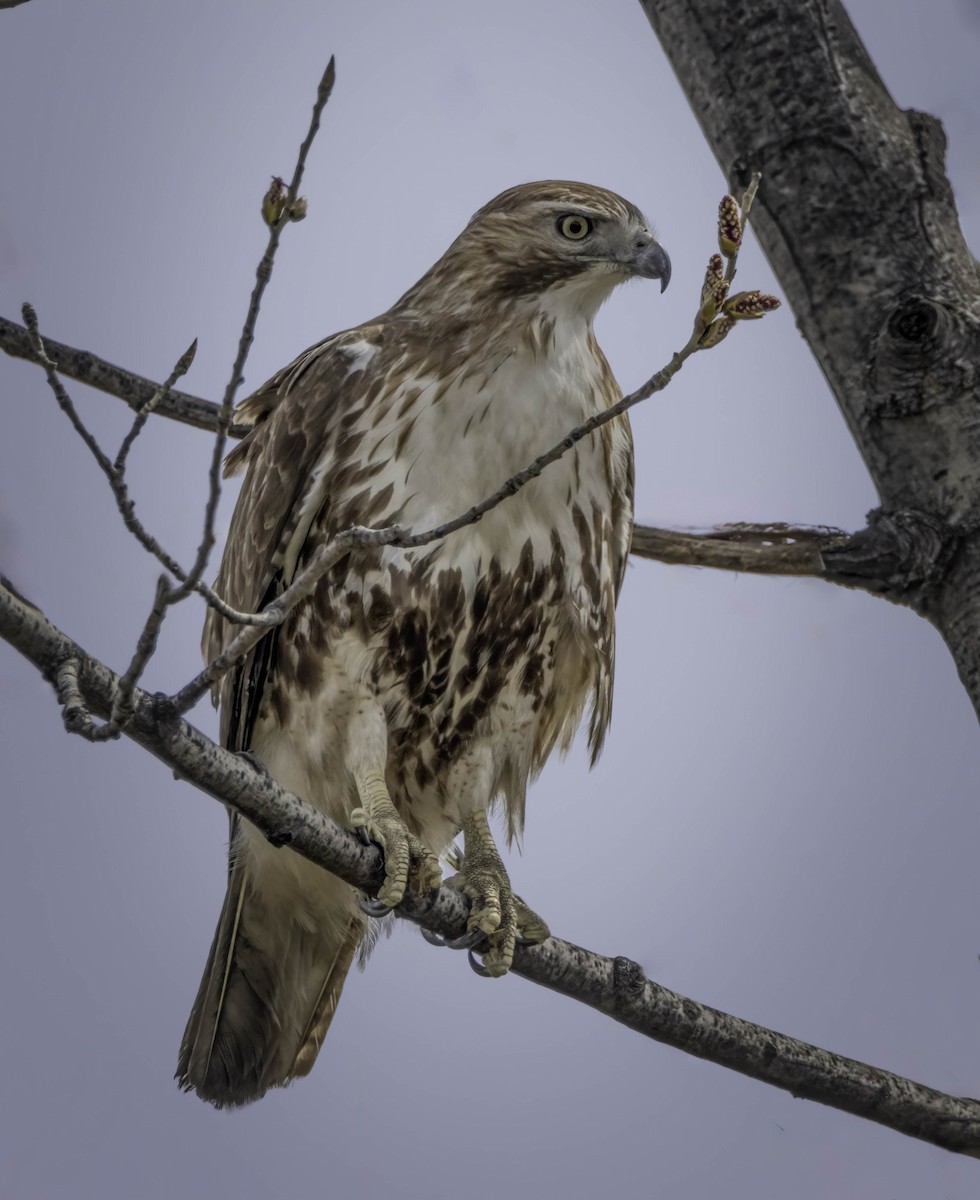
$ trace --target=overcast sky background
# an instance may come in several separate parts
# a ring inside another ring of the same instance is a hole
[[[0,866],[0,1200],[318,1196],[353,1197],[652,1196],[683,1200],[974,1200],[980,1166],[690,1058],[516,978],[488,982],[403,927],[350,982],[313,1076],[241,1112],[218,1112],[177,1090],[171,1076],[224,891],[225,812],[127,742],[95,748],[64,734],[52,692],[12,650],[0,645],[3,826]],[[586,4],[555,0],[222,3],[37,0],[0,14],[0,313],[17,319],[24,298],[36,304],[43,332],[160,379],[195,335],[201,344],[186,390],[218,399],[228,373],[265,234],[257,213],[270,175],[290,173],[325,59],[336,53],[339,79],[305,178],[310,217],[286,232],[245,380],[252,388],[312,341],[381,312],[432,263],[480,204],[516,181],[563,176],[615,188],[648,212],[673,260],[673,285],[624,287],[600,314],[599,336],[625,390],[638,385],[686,340],[724,182],[636,0]],[[813,581],[772,580],[634,562],[621,599],[616,711],[604,758],[590,775],[581,749],[550,765],[530,796],[524,854],[509,856],[516,887],[562,937],[639,960],[653,979],[700,1000],[954,1093],[980,1095],[979,748],[976,720],[939,635],[908,611]],[[639,520],[663,525],[782,519],[859,528],[876,497],[826,386],[786,308],[688,364],[669,390],[635,413]],[[126,664],[152,595],[155,567],[123,531],[103,480],[32,366],[1,360],[0,568],[85,647],[117,668]],[[851,0],[850,11],[897,102],[938,114],[950,135],[949,165],[968,238],[980,245],[979,17],[975,0]],[[186,562],[197,544],[209,441],[204,434],[155,419],[133,453],[134,496],[149,526]],[[190,604],[172,617],[146,686],[172,690],[197,671],[200,607]],[[123,404],[71,385],[87,421],[114,449],[130,423]],[[751,239],[740,263],[740,285],[779,290]],[[193,719],[213,733],[216,717],[203,705]]]

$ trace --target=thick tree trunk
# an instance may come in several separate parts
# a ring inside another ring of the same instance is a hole
[[[839,579],[849,571],[888,598],[907,604],[934,623],[946,640],[974,706],[980,714],[980,380],[980,287],[977,265],[962,236],[944,164],[945,136],[937,119],[894,105],[839,0],[803,0],[791,6],[777,0],[640,0],[735,195],[758,170],[763,180],[752,214],[753,225],[864,458],[881,500],[861,544],[825,558]]]

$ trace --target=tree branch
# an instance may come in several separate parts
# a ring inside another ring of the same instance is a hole
[[[554,937],[539,946],[517,946],[512,973],[579,1001],[653,1039],[793,1093],[875,1121],[896,1131],[969,1156],[980,1157],[980,1101],[950,1096],[904,1078],[783,1035],[693,1001],[646,979],[639,965],[623,957],[609,958]],[[260,829],[274,846],[286,846],[372,895],[383,881],[382,854],[282,787],[245,757],[223,750],[177,714],[167,698],[131,690],[132,717],[123,732],[172,769],[177,776],[236,810]],[[45,616],[0,576],[0,635],[24,655],[57,689],[67,728],[85,735],[93,716],[108,720],[121,689],[119,677],[54,626]],[[460,893],[444,885],[433,900],[408,897],[396,913],[443,937],[460,937],[466,927],[467,903]]]
[[[678,531],[642,525],[634,525],[631,552],[635,555],[669,564],[716,568],[758,574],[817,577],[833,582],[844,582],[828,571],[824,555],[850,543],[852,537],[840,529],[823,526],[794,526],[783,523],[761,524],[736,523],[699,531]]]
[[[124,368],[115,365],[87,351],[76,349],[45,336],[45,349],[59,374],[122,400],[136,413],[147,406],[160,389],[160,385]],[[191,394],[172,389],[159,401],[154,410],[157,414],[208,432],[217,432],[219,405]],[[38,362],[29,331],[25,327],[0,315],[0,349],[12,357]],[[233,425],[228,430],[229,436],[240,438],[250,430],[248,425]]]
[[[159,577],[152,606],[129,666],[119,682],[106,725],[99,727],[79,713],[75,676],[66,663],[56,682],[66,710],[73,714],[70,727],[93,741],[114,739],[133,715],[133,698],[137,683],[156,649],[161,628],[170,608],[197,592],[229,619],[248,624],[256,623],[251,615],[237,614],[201,582],[215,541],[214,523],[221,490],[221,467],[234,408],[234,398],[243,380],[244,365],[252,344],[261,301],[272,272],[282,230],[289,222],[304,219],[307,202],[298,196],[306,161],[335,81],[335,62],[332,55],[320,81],[308,131],[301,145],[289,189],[276,177],[263,201],[262,216],[269,228],[267,244],[259,264],[229,381],[214,414],[215,435],[209,471],[202,536],[191,569],[185,572],[138,520],[125,480],[126,458],[150,415],[165,402],[175,382],[187,372],[196,352],[196,339],[178,361],[168,380],[137,407],[137,415],[114,460],[110,460],[82,420],[65,389],[40,334],[34,306],[26,302],[22,308],[33,360],[41,365],[58,403],[106,476],[125,524],[144,548],[156,557],[177,580],[172,586],[166,576]],[[259,622],[263,631],[271,624],[267,617]],[[199,689],[186,708],[204,693]]]
[[[221,467],[224,457],[229,427],[232,423],[235,396],[243,380],[244,367],[254,339],[254,331],[264,293],[270,279],[282,231],[290,221],[301,220],[306,211],[306,204],[298,195],[309,151],[319,129],[320,119],[335,84],[335,59],[331,56],[319,84],[307,134],[300,147],[289,188],[283,196],[281,180],[275,178],[262,206],[263,217],[270,229],[266,248],[256,270],[256,276],[230,377],[217,413],[216,430],[208,479],[209,484],[205,510],[202,538],[187,578],[168,594],[165,601],[167,605],[179,603],[190,594],[201,580],[214,544],[214,523],[221,491]]]
[[[841,551],[862,534],[850,536],[830,526],[795,526],[780,522],[757,525],[743,523],[727,524],[708,530],[675,530],[635,524],[631,551],[636,556],[673,565],[684,565],[772,575],[809,576],[884,595],[887,565],[876,571],[872,545],[865,533],[862,571],[833,570],[823,558]],[[203,398],[160,385],[91,354],[45,337],[43,348],[59,373],[122,400],[139,413],[153,402],[152,412],[208,432],[216,432],[220,406]],[[0,316],[0,348],[12,356],[38,362],[27,328]],[[242,619],[206,589],[200,588],[206,600],[230,619]],[[238,439],[250,431],[246,425],[231,425],[227,435]]]
[[[36,313],[30,304],[24,304],[24,312],[33,360],[42,366],[51,389],[60,407],[93,456],[106,477],[125,527],[136,539],[181,585],[181,590],[173,589],[172,594],[181,600],[190,591],[197,593],[210,605],[229,619],[247,623],[254,619],[237,613],[199,579],[193,579],[146,528],[137,515],[125,478],[126,459],[133,443],[141,430],[144,421],[170,394],[170,383],[188,368],[196,347],[196,340],[178,362],[166,384],[157,387],[138,409],[136,418],[117,455],[115,462],[111,461],[81,419],[57,372],[57,365],[49,355],[46,341],[41,340]],[[164,603],[174,602],[165,598]]]
[[[939,121],[918,112],[899,110],[888,94],[839,0],[800,0],[790,22],[778,0],[640,0],[732,189],[743,186],[754,171],[764,175],[753,215],[754,228],[856,441],[882,502],[859,547],[852,544],[851,581],[910,606],[937,626],[955,658],[961,678],[980,716],[980,446],[976,364],[980,357],[980,285],[976,264],[962,236],[944,164],[945,140]]]

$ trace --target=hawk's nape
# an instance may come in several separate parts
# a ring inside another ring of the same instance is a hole
[[[379,897],[387,907],[439,884],[437,858],[462,830],[465,851],[457,883],[471,899],[470,930],[485,935],[481,953],[486,974],[508,971],[517,937],[547,938],[547,927],[515,897],[486,820],[492,806],[502,807],[510,837],[523,827],[526,788],[556,746],[567,749],[586,710],[592,758],[599,754],[611,713],[615,642],[614,612],[632,532],[633,459],[629,423],[624,415],[602,427],[482,519],[424,548],[357,551],[321,578],[316,590],[219,687],[223,740],[230,749],[253,753],[280,783],[341,822],[360,827],[384,850],[386,878]],[[320,546],[351,525],[430,528],[469,509],[621,393],[591,329],[596,309],[617,284],[634,277],[669,279],[670,263],[639,210],[612,192],[580,183],[548,181],[512,187],[481,209],[434,267],[381,317],[312,346],[241,405],[236,416],[252,430],[228,458],[228,469],[246,471],[215,589],[233,608],[255,611],[281,592]],[[177,1074],[180,1083],[218,1106],[243,1104],[311,1069],[368,922],[347,885],[233,817],[227,894],[205,974],[185,1033]],[[212,609],[205,626],[204,651],[209,660],[226,647],[235,629]]]

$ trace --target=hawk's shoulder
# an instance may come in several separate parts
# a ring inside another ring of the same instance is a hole
[[[371,367],[384,341],[384,323],[379,321],[342,332],[310,347],[243,401],[236,410],[235,420],[252,428],[226,459],[225,476],[247,471],[229,528],[228,544],[235,552],[225,553],[214,588],[230,606],[253,613],[291,580],[299,551],[312,521],[326,500],[334,433],[346,413],[358,408],[375,372]],[[202,646],[208,660],[220,653],[232,630],[214,610],[208,610]]]
[[[333,408],[349,393],[350,376],[365,367],[379,350],[384,340],[385,324],[381,319],[371,323],[337,333],[310,347],[258,388],[236,407],[234,417],[236,424],[250,426],[250,431],[226,458],[224,472],[225,478],[241,473],[259,439],[255,435],[287,398],[294,397],[294,418],[303,417],[309,423]]]

